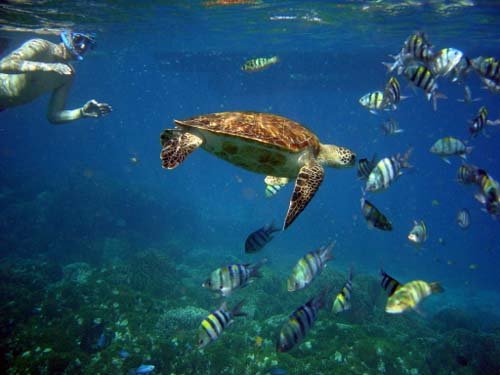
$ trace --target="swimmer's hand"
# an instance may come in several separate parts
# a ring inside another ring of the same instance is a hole
[[[103,116],[109,114],[112,110],[112,108],[109,104],[105,103],[100,103],[95,100],[90,100],[82,107],[81,112],[83,117],[91,117],[95,118]]]
[[[50,64],[51,68],[51,71],[61,75],[70,75],[74,73],[74,71],[71,65],[66,64],[62,63],[53,63],[55,64]]]

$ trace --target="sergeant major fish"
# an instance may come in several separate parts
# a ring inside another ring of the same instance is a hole
[[[233,264],[219,268],[212,272],[210,276],[202,285],[205,288],[220,292],[225,297],[230,295],[233,290],[247,286],[252,281],[251,278],[260,277],[259,269],[263,264],[267,262],[267,259],[262,259],[261,261],[255,264]]]
[[[385,108],[384,103],[384,93],[381,91],[375,91],[370,93],[366,94],[359,99],[359,103],[364,107],[374,114],[377,114],[377,111],[382,110]]]
[[[295,310],[281,328],[276,347],[278,352],[286,352],[292,349],[293,347],[301,342],[316,321],[319,310],[325,305],[326,294],[328,293],[328,289],[324,289],[318,296],[312,298],[306,303]]]
[[[329,260],[333,259],[332,249],[336,243],[332,242],[327,246],[321,246],[318,250],[310,252],[300,259],[293,269],[291,274],[287,281],[287,285],[288,291],[292,292],[307,287],[313,281],[315,277],[319,275]]]
[[[457,175],[457,179],[459,183],[465,184],[469,184],[476,183],[478,179],[478,177],[480,177],[478,173],[479,169],[478,167],[464,163],[458,168]]]
[[[361,199],[361,209],[364,216],[368,224],[369,228],[373,228],[374,227],[386,231],[392,231],[392,225],[390,221],[371,203],[363,197]]]
[[[289,182],[289,179],[285,177],[266,176],[264,180],[265,184],[266,184],[265,193],[266,198],[270,198],[277,194],[281,188]]]
[[[403,168],[410,168],[411,166],[408,161],[412,151],[411,147],[402,157],[399,153],[395,156],[384,158],[378,162],[369,175],[366,184],[365,191],[373,192],[383,190],[388,188],[396,178],[400,176]]]
[[[395,120],[391,118],[387,120],[382,123],[382,129],[384,133],[384,135],[388,136],[389,135],[393,135],[398,134],[403,132],[403,130],[399,128],[399,123]]]
[[[377,162],[376,161],[376,155],[373,155],[371,160],[366,159],[368,158],[363,158],[358,161],[358,165],[357,174],[358,178],[366,180],[375,166]]]
[[[470,225],[470,214],[468,210],[466,209],[461,209],[458,213],[456,219],[457,224],[460,228],[465,229],[467,229]]]
[[[402,284],[395,279],[393,278],[389,275],[382,269],[380,271],[380,275],[382,276],[381,285],[383,289],[387,292],[388,296],[392,296],[396,290],[400,288]]]
[[[418,222],[414,220],[414,225],[409,234],[408,235],[408,240],[414,244],[419,246],[427,240],[428,232],[427,233],[427,228],[423,220],[422,220]]]
[[[436,111],[437,109],[437,99],[444,99],[447,97],[445,95],[437,91],[438,85],[437,85],[435,77],[430,70],[426,67],[422,65],[410,65],[404,69],[404,74],[408,80],[412,82],[416,87],[423,89],[426,94],[427,100],[432,100],[433,109]]]
[[[198,338],[198,347],[202,348],[214,341],[220,336],[225,328],[232,324],[234,317],[244,316],[247,314],[241,311],[244,301],[240,301],[233,309],[229,311],[228,310],[226,302],[223,302],[220,308],[210,313],[201,323]]]
[[[439,283],[435,282],[430,283],[420,280],[416,280],[407,283],[401,286],[388,298],[385,310],[387,313],[394,314],[402,313],[409,309],[415,309],[418,313],[418,304],[426,297],[432,294],[444,292]]]
[[[429,151],[434,154],[441,156],[445,162],[450,163],[446,156],[456,155],[466,159],[466,155],[472,151],[472,146],[466,146],[465,143],[453,137],[445,137],[436,141],[431,147]]]
[[[274,223],[270,223],[272,224],[266,225],[251,233],[247,238],[245,242],[245,253],[253,253],[259,251],[265,247],[273,238],[273,233],[278,232],[282,229],[275,227]]]
[[[352,268],[349,271],[348,279],[346,281],[343,287],[333,300],[332,309],[333,313],[338,313],[349,310],[351,307],[350,301],[352,293],[352,283],[353,273]]]
[[[276,56],[268,57],[270,58],[263,57],[251,59],[245,62],[241,69],[246,72],[256,72],[264,70],[275,64],[279,62],[279,58]]]
[[[500,119],[493,121],[487,119],[488,115],[488,111],[484,105],[479,110],[477,116],[473,120],[469,121],[470,126],[469,127],[469,132],[473,138],[474,137],[477,136],[480,132],[484,130],[485,126],[488,125],[493,126],[500,125]]]
[[[432,58],[428,64],[431,71],[435,76],[445,76],[449,74],[457,65],[463,57],[463,52],[454,48],[444,48],[436,53]]]
[[[397,109],[397,105],[401,101],[399,100],[407,98],[400,95],[400,86],[399,82],[396,77],[391,77],[385,87],[383,94],[383,100],[382,105],[384,109],[391,108],[389,109],[395,110]]]

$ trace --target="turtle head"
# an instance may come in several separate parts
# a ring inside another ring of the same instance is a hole
[[[319,153],[317,159],[320,164],[325,165],[336,168],[344,168],[351,167],[355,165],[356,158],[356,154],[352,151],[344,147],[333,145],[327,145],[321,144]]]

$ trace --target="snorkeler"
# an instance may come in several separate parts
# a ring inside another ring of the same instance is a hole
[[[84,53],[95,45],[95,40],[91,35],[67,31],[63,31],[60,35],[63,43],[55,44],[43,39],[31,39],[5,57],[0,60],[0,112],[4,109],[28,103],[45,93],[52,92],[48,108],[47,118],[50,123],[61,124],[83,118],[96,118],[107,114],[113,110],[111,106],[105,103],[100,103],[95,100],[90,100],[80,108],[68,110],[63,109],[76,71],[69,62],[73,60],[82,60]]]

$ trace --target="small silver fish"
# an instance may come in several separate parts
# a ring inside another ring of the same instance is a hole
[[[428,232],[427,233],[427,228],[423,220],[422,220],[418,222],[414,220],[414,225],[409,234],[408,235],[408,240],[414,244],[418,246],[419,246],[427,240]]]
[[[462,209],[458,212],[456,220],[458,226],[463,229],[467,229],[470,225],[470,214],[468,210],[466,209]]]

